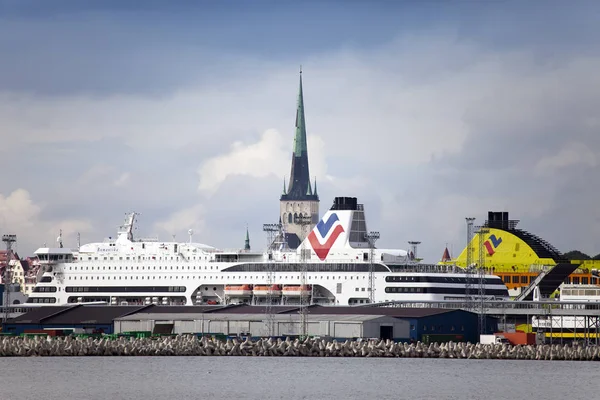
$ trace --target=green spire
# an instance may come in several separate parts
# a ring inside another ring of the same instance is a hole
[[[315,176],[314,187],[314,193],[313,191],[314,196],[318,196],[317,189],[317,183],[316,178]]]
[[[306,195],[310,196],[312,195],[312,191],[310,181],[308,181],[308,183]]]
[[[285,195],[286,195],[286,183],[285,178],[284,176],[283,186],[283,190],[282,194]]]
[[[306,135],[305,120],[303,99],[302,80],[302,69],[300,69],[300,78],[299,91],[297,103],[297,111],[295,127],[294,150],[294,156],[300,157],[303,152],[307,154],[307,144]]]
[[[250,243],[248,227],[247,227],[246,231],[245,244],[244,249],[246,250],[250,250]]]

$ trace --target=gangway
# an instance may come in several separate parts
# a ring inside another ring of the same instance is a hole
[[[521,301],[525,300],[529,301],[533,300],[533,294],[536,287],[539,288],[539,291],[542,298],[548,298],[553,292],[557,290],[567,277],[573,273],[579,266],[579,264],[575,264],[568,262],[562,262],[547,270],[542,272],[513,300],[517,301]]]

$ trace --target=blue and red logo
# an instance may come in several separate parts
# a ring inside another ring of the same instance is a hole
[[[484,242],[484,245],[486,249],[489,256],[491,256],[496,253],[495,249],[502,243],[502,238],[500,237],[497,238],[493,233],[489,238],[489,239]]]
[[[332,213],[325,223],[322,219],[316,226],[316,230],[311,231],[308,237],[308,239],[313,249],[318,257],[322,261],[326,258],[331,248],[339,236],[341,234],[345,232],[343,226],[339,223],[339,219],[336,213]],[[322,238],[320,240],[316,234],[317,230]],[[335,224],[335,228],[332,228]]]

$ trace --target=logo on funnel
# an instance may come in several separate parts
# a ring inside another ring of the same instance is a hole
[[[316,228],[308,234],[308,239],[313,249],[318,257],[322,261],[326,258],[331,248],[339,236],[341,234],[345,232],[343,227],[338,223],[332,230],[332,228],[339,220],[336,213],[332,213],[325,223],[322,219],[317,225]],[[323,244],[316,234],[317,230],[324,242]]]
[[[497,238],[493,233],[489,238],[489,239],[484,242],[484,245],[486,249],[489,256],[491,256],[495,254],[495,250],[502,242],[502,238],[500,237]]]

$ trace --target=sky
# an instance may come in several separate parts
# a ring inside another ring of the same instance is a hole
[[[599,175],[600,171],[600,25],[600,5],[591,1],[337,1],[138,1],[0,0],[0,168],[0,232],[18,234],[17,251],[24,257],[45,244],[52,245],[61,229],[65,246],[76,247],[77,232],[83,244],[114,236],[127,211],[140,212],[138,236],[187,241],[189,228],[194,230],[193,240],[226,249],[243,247],[246,226],[254,249],[263,249],[267,242],[261,224],[277,222],[283,181],[290,173],[299,69],[302,65],[310,170],[318,183],[321,216],[337,196],[355,196],[366,206],[368,229],[381,232],[380,247],[407,249],[409,240],[420,240],[419,255],[429,262],[438,262],[446,244],[455,256],[466,245],[466,216],[482,225],[489,210],[506,211],[524,227],[564,251],[578,249],[592,255],[600,253]]]

